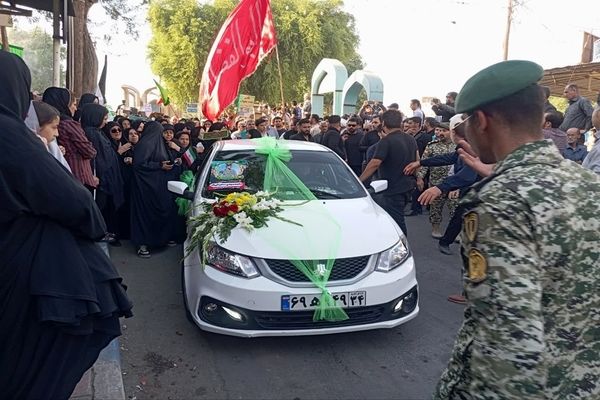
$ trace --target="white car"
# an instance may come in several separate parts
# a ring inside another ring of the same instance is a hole
[[[292,220],[301,220],[306,234],[317,233],[320,228],[316,221],[302,221],[302,212],[314,206],[324,207],[341,228],[338,252],[327,286],[339,306],[345,310],[349,319],[337,322],[313,321],[314,305],[321,291],[287,259],[286,253],[268,244],[268,237],[287,237],[290,226],[280,221],[250,232],[235,227],[226,242],[210,247],[203,266],[198,250],[188,253],[183,262],[182,287],[187,316],[203,330],[243,337],[327,334],[396,327],[416,317],[419,311],[418,292],[414,261],[405,237],[396,223],[369,195],[387,189],[387,181],[375,181],[368,192],[343,160],[327,148],[317,144],[298,141],[285,141],[293,156],[287,165],[319,199],[300,206],[289,207],[281,215]],[[258,144],[250,139],[215,142],[196,176],[195,192],[189,191],[184,183],[171,181],[168,185],[171,192],[193,201],[194,205],[215,201],[215,193],[224,194],[243,188],[250,193],[261,190],[266,156],[255,153]],[[253,168],[255,172],[239,175],[244,182],[231,181],[226,175],[235,176],[239,163]],[[311,249],[304,249],[299,242],[294,252],[304,260],[311,256]],[[210,259],[220,261],[211,265]],[[220,182],[216,174],[225,179]],[[202,207],[194,207],[197,213]],[[189,246],[189,237],[184,246]]]

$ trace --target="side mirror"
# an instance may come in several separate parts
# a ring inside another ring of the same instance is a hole
[[[168,191],[182,198],[189,200],[194,200],[194,193],[188,190],[188,186],[186,183],[178,181],[168,181],[167,186]]]
[[[370,185],[372,187],[368,189],[369,193],[374,194],[382,192],[388,189],[388,181],[386,180],[375,180],[377,181],[372,181]]]

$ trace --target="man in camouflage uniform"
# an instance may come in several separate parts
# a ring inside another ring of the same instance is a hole
[[[431,142],[425,147],[421,160],[454,152],[456,147],[450,137],[449,123],[443,121],[436,129],[436,136],[438,139]],[[450,199],[447,193],[435,199],[430,205],[429,219],[432,226],[432,236],[438,239],[443,236],[440,227],[442,220],[442,213],[444,205],[447,205],[451,219],[457,204],[457,199]],[[441,183],[447,177],[450,170],[450,165],[443,166],[434,166],[430,167],[424,166],[417,172],[417,185],[421,193],[423,191],[425,179],[429,172],[429,186],[435,186]]]
[[[600,205],[597,196],[600,191],[600,177],[563,158],[552,142],[543,140],[540,124],[543,113],[544,95],[537,83],[544,73],[536,63],[513,60],[496,64],[481,71],[467,81],[456,100],[456,111],[464,114],[467,139],[483,163],[496,164],[489,176],[472,186],[460,202],[465,208],[462,236],[467,304],[464,323],[458,334],[450,361],[433,395],[433,399],[528,399],[600,399]]]

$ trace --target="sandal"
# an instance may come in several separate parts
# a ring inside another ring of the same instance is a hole
[[[462,295],[457,294],[453,295],[450,295],[447,300],[453,303],[462,305],[466,305],[466,298]]]

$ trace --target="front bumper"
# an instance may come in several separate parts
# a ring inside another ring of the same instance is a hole
[[[201,329],[212,332],[243,337],[317,335],[396,327],[416,317],[419,311],[418,302],[418,289],[413,259],[410,257],[399,267],[388,273],[373,271],[355,283],[344,285],[328,285],[329,290],[334,293],[366,291],[367,306],[344,309],[349,316],[348,320],[335,322],[323,321],[313,321],[313,311],[281,311],[281,296],[286,294],[297,295],[306,295],[320,292],[314,287],[290,287],[262,276],[252,279],[247,279],[220,272],[211,267],[203,267],[199,265],[184,265],[184,286],[187,306],[194,321]],[[406,304],[400,312],[394,312],[394,308],[400,299],[413,293],[414,304]],[[241,321],[234,320],[224,311],[223,306],[243,316]],[[206,306],[211,303],[213,311],[207,311]]]

